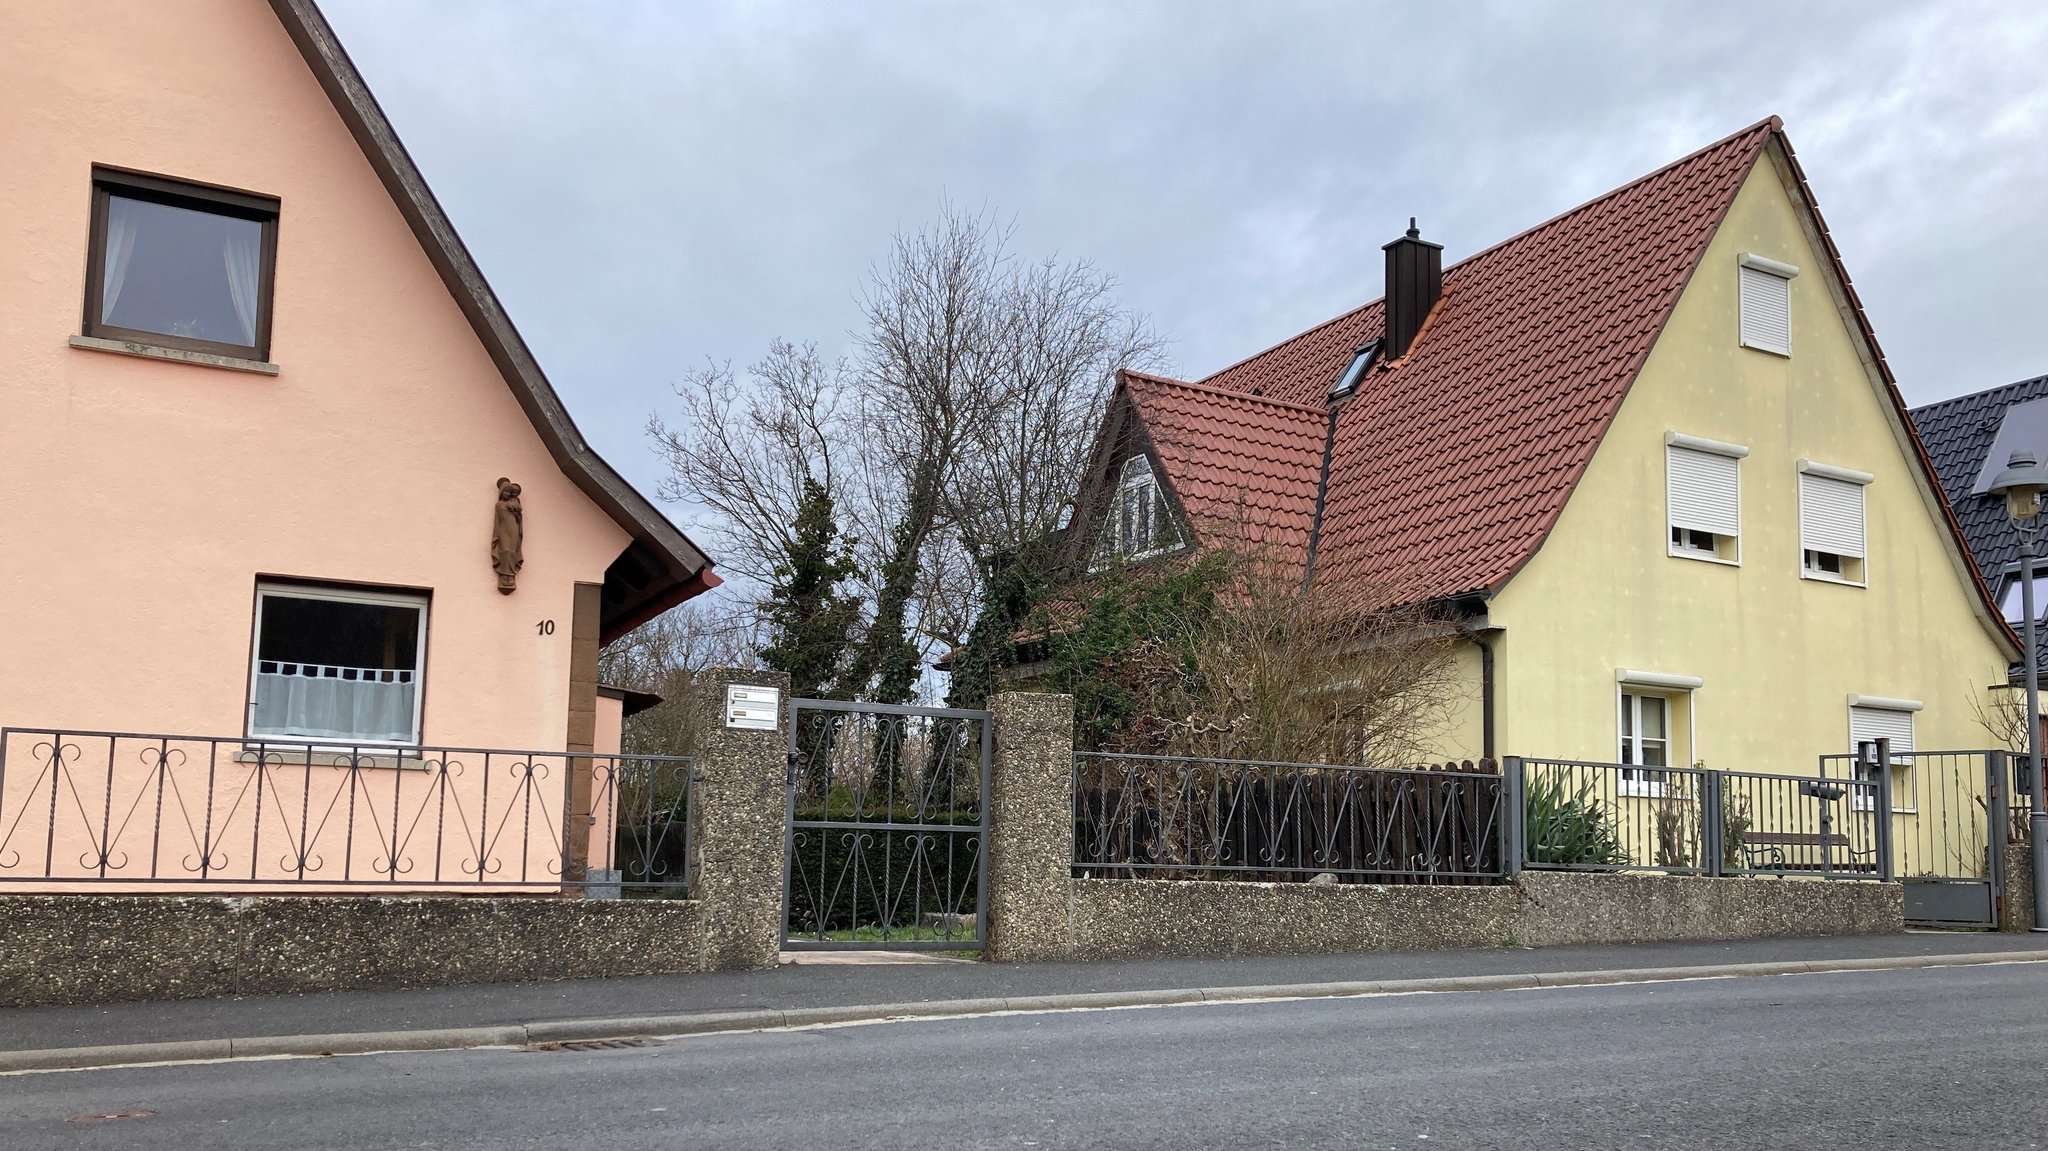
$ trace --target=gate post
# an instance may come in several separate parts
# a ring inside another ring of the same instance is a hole
[[[1506,756],[1502,763],[1501,853],[1503,874],[1511,879],[1523,872],[1526,856],[1526,820],[1525,775],[1523,759],[1518,756]]]
[[[997,961],[1039,961],[1065,958],[1071,953],[1070,914],[1073,886],[1075,757],[1073,699],[1068,695],[1010,692],[990,697],[994,742],[987,812],[989,847],[984,895],[987,916],[986,957]]]
[[[1876,743],[1877,760],[1874,768],[1876,788],[1873,800],[1880,880],[1886,882],[1893,881],[1896,868],[1893,845],[1893,776],[1889,738],[1880,738]]]
[[[689,811],[689,865],[694,878],[692,897],[701,907],[705,969],[765,969],[776,964],[782,935],[785,855],[784,838],[788,802],[786,743],[788,676],[778,672],[720,668],[701,671],[692,676],[689,710],[697,751]],[[774,689],[784,702],[772,727],[751,726],[758,721],[728,716],[727,689],[734,686]]]
[[[1724,803],[1724,776],[1719,769],[1703,769],[1700,774],[1701,792],[1701,839],[1702,867],[1705,875],[1717,878],[1724,876],[1727,862],[1725,858],[1727,839],[1725,827],[1726,809]]]

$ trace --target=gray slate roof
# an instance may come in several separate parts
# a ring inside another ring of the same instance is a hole
[[[1937,474],[1937,478],[1954,511],[1975,562],[1996,595],[2004,568],[2019,561],[2019,539],[2005,516],[2002,501],[1992,496],[1970,494],[2009,407],[2048,396],[2048,375],[2042,376],[1915,408],[1909,412]],[[2037,656],[2048,668],[2048,628],[2037,636]],[[2037,584],[2036,592],[2048,596],[2048,580]],[[2048,572],[2047,562],[2038,571]]]

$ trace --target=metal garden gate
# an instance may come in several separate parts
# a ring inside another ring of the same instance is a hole
[[[1893,871],[1904,888],[1905,920],[1911,926],[1995,929],[2002,890],[2002,862],[2008,835],[2008,754],[2002,751],[1950,751],[1890,752],[1888,741],[1864,744],[1854,756],[1823,756],[1820,774],[1830,778],[1876,778],[1879,763],[1888,763]],[[1867,803],[1850,818],[1871,819]]]
[[[986,937],[987,796],[992,747],[990,713],[982,711],[793,699],[790,712],[783,947],[790,949],[981,949]]]

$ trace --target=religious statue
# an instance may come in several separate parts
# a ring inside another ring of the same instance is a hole
[[[521,486],[501,476],[496,482],[497,492],[491,548],[491,563],[497,574],[498,590],[507,596],[515,590],[517,574],[523,564],[523,513],[520,500]]]

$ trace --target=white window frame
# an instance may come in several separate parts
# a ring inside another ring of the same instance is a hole
[[[1091,570],[1102,570],[1113,562],[1133,563],[1178,550],[1181,545],[1178,529],[1168,508],[1164,490],[1159,481],[1157,467],[1145,452],[1136,452],[1120,465],[1100,527]],[[1127,547],[1127,531],[1132,527],[1125,521],[1130,498],[1134,493],[1142,493],[1147,541],[1143,547]]]
[[[1792,355],[1792,303],[1791,282],[1800,272],[1796,266],[1745,251],[1739,258],[1738,283],[1739,339],[1741,346],[1788,358]],[[1758,331],[1753,333],[1749,315],[1749,303],[1752,285],[1781,285],[1784,293],[1784,339],[1782,343],[1771,342],[1766,332]]]
[[[1804,579],[1847,586],[1868,587],[1870,572],[1869,519],[1867,489],[1874,480],[1873,474],[1802,458],[1796,462],[1799,476],[1796,480],[1800,521],[1799,575]],[[1810,547],[1806,531],[1807,509],[1807,475],[1860,488],[1858,499],[1858,530],[1862,543],[1861,554],[1854,555]],[[1834,555],[1843,560],[1855,560],[1854,576],[1847,571],[1837,574],[1807,563],[1808,556],[1816,554]]]
[[[1914,715],[1926,706],[1920,700],[1853,694],[1848,697],[1847,718],[1852,776],[1862,780],[1859,742],[1857,726],[1857,713],[1872,711],[1897,713],[1905,716],[1909,743],[1904,753],[1894,749],[1889,766],[1892,774],[1892,813],[1897,814],[1915,814],[1918,805],[1901,806],[1901,799],[1913,800],[1910,774],[1916,762],[1912,753],[1917,747],[1917,722]],[[1875,806],[1864,789],[1857,789],[1851,798],[1851,810],[1858,812],[1871,812]]]
[[[1696,752],[1696,713],[1694,692],[1704,684],[1700,677],[1623,668],[1616,670],[1616,762],[1626,764],[1617,783],[1617,795],[1624,797],[1662,797],[1669,793],[1668,778],[1660,773],[1691,766],[1675,762],[1676,741],[1674,704],[1683,700],[1687,714],[1687,749],[1689,757]],[[1640,703],[1630,703],[1644,696],[1663,700],[1665,729],[1665,768],[1641,766]],[[1628,763],[1630,747],[1635,751],[1635,763]],[[1629,731],[1639,733],[1631,740]]]
[[[1751,450],[1746,446],[1689,435],[1672,430],[1665,433],[1667,510],[1666,533],[1667,554],[1673,557],[1737,566],[1741,564],[1741,462]],[[1712,533],[1718,545],[1711,550],[1681,543],[1671,537],[1681,529],[1675,522],[1673,473],[1678,451],[1729,458],[1734,461],[1734,494],[1735,530],[1731,533]],[[1726,543],[1725,553],[1720,544],[1724,539]]]
[[[265,581],[258,583],[250,645],[247,714],[244,725],[245,739],[250,742],[269,741],[310,744],[321,750],[381,747],[404,748],[421,745],[430,597],[425,594],[363,590],[333,585],[303,584]],[[329,737],[288,735],[256,731],[254,723],[262,645],[262,634],[265,600],[274,597],[413,608],[418,612],[417,647],[415,655],[412,730],[411,740],[353,739],[342,743]]]

